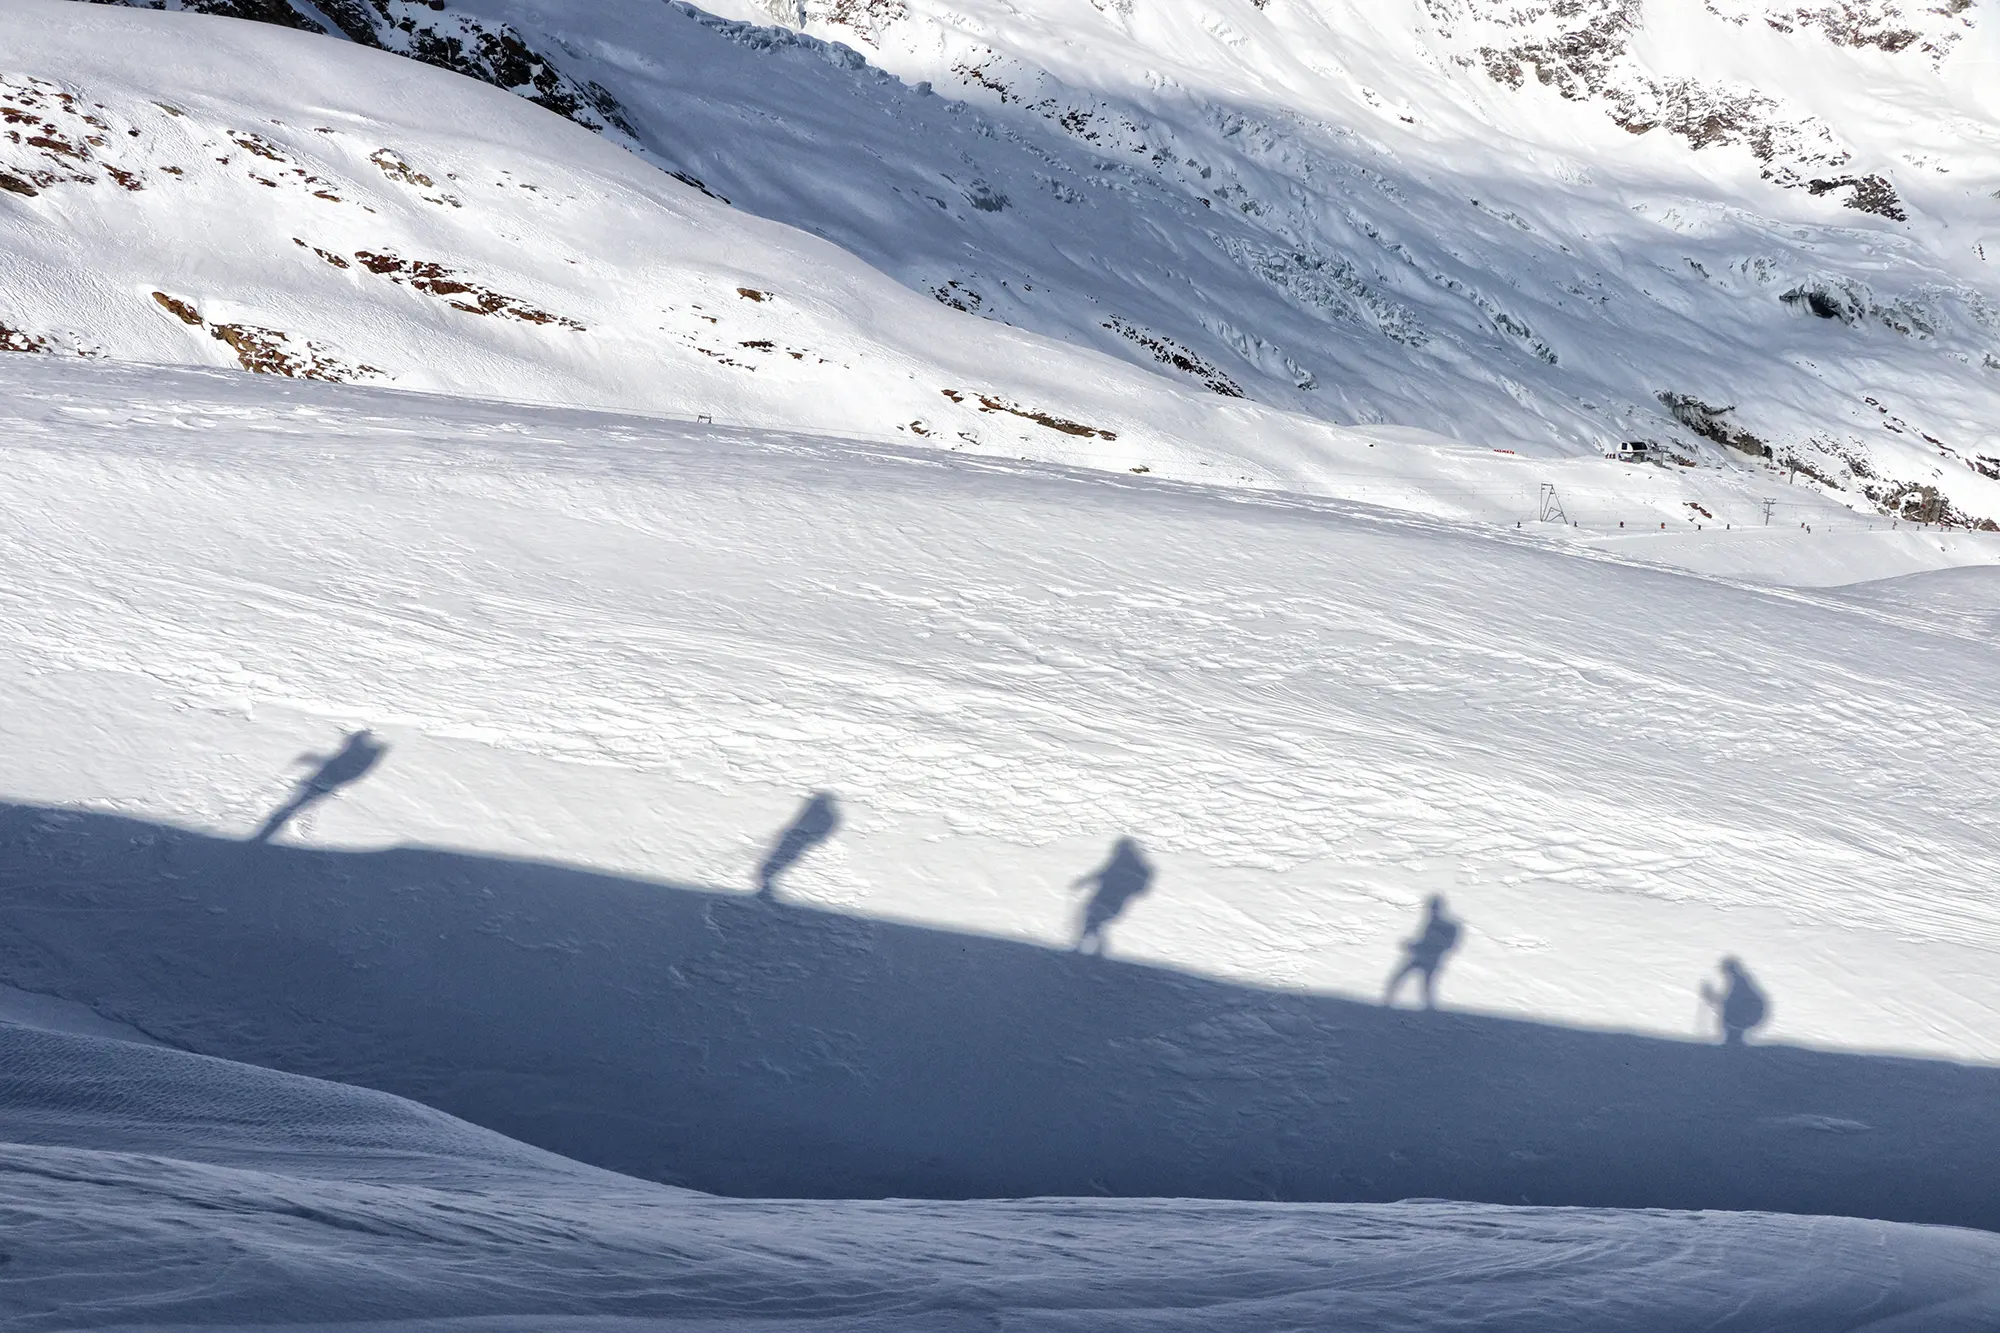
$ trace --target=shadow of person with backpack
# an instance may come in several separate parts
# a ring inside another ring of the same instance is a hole
[[[758,898],[768,902],[776,901],[776,879],[808,852],[828,840],[839,827],[841,820],[834,797],[828,792],[815,792],[810,796],[780,835],[756,872]]]
[[[1098,886],[1084,907],[1076,949],[1076,953],[1103,955],[1105,928],[1122,913],[1131,900],[1149,891],[1154,872],[1134,838],[1122,837],[1115,842],[1110,857],[1102,867],[1073,881],[1072,889],[1091,884]]]
[[[1716,1013],[1722,1029],[1724,1045],[1743,1046],[1748,1032],[1768,1021],[1770,1009],[1768,998],[1736,957],[1728,956],[1721,961],[1720,968],[1725,980],[1721,989],[1704,982],[1699,989],[1703,1002]]]

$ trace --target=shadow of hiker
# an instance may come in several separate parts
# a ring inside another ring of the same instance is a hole
[[[1072,889],[1095,883],[1097,887],[1083,909],[1076,950],[1080,954],[1103,954],[1105,928],[1124,911],[1130,901],[1149,890],[1154,870],[1144,857],[1136,841],[1129,837],[1122,837],[1114,844],[1111,855],[1104,866],[1071,882]]]
[[[1768,999],[1737,958],[1728,955],[1719,965],[1726,982],[1719,990],[1704,981],[1699,988],[1702,1002],[1715,1012],[1721,1026],[1723,1045],[1744,1046],[1747,1033],[1767,1021],[1770,1008]]]
[[[1761,1045],[1753,1057],[1713,1044],[1488,1015],[1414,1012],[1345,997],[1237,982],[974,933],[761,901],[739,891],[518,858],[406,845],[359,851],[226,839],[150,820],[0,800],[0,978],[21,989],[87,1001],[173,1044],[223,1058],[390,1091],[594,1166],[714,1193],[767,1198],[1017,1198],[1078,1195],[1360,1201],[1442,1197],[1519,1204],[1833,1213],[2000,1229],[2000,1066]],[[0,1104],[15,1129],[19,1070],[0,1050]]]
[[[781,834],[757,870],[757,895],[767,900],[775,898],[775,880],[808,852],[828,840],[841,824],[834,796],[825,792],[814,792]]]
[[[350,734],[339,751],[330,756],[309,753],[300,756],[294,763],[318,763],[318,769],[298,781],[290,799],[271,814],[251,838],[252,842],[267,842],[295,817],[336,791],[359,780],[372,770],[389,748],[387,744],[376,740],[368,730],[362,729]]]
[[[1425,925],[1420,935],[1404,943],[1405,962],[1390,978],[1384,994],[1383,1005],[1392,1005],[1404,981],[1414,974],[1420,978],[1424,1009],[1434,1009],[1436,980],[1445,958],[1458,944],[1463,924],[1447,916],[1445,900],[1440,894],[1428,898]]]

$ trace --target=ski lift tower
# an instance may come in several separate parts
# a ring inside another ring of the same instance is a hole
[[[1569,522],[1558,495],[1556,486],[1551,483],[1541,483],[1538,497],[1538,522],[1559,522],[1566,526]]]

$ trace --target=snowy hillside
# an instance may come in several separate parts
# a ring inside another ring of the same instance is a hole
[[[1542,486],[1556,486],[1580,538],[1626,542],[1666,529],[1662,558],[1781,580],[1808,576],[1746,541],[1700,555],[1671,544],[1713,526],[1863,529],[1879,515],[1804,476],[1764,468],[1635,466],[1594,457],[1541,460],[1406,429],[1349,430],[1188,386],[1114,359],[943,308],[823,241],[732,209],[515,97],[382,53],[261,25],[32,0],[5,0],[10,58],[42,73],[3,76],[16,190],[0,194],[0,316],[10,347],[49,355],[235,367],[286,376],[629,410],[892,439],[990,455],[1040,458],[1177,478],[1335,495],[1427,513],[1509,524],[1543,517]],[[1964,536],[1914,544],[1884,574],[1995,558],[1989,547]],[[1835,562],[1829,582],[1863,577]]]
[[[0,1023],[0,1096],[8,1110],[0,1173],[9,1262],[0,1267],[0,1328],[259,1327],[532,1328],[542,1333],[675,1328],[949,1333],[1006,1326],[1103,1330],[1470,1330],[1529,1333],[1714,1329],[1960,1333],[1992,1326],[2000,1242],[1990,1235],[1866,1222],[1728,1215],[1616,1214],[1442,1204],[1319,1207],[1191,1202],[1044,1201],[949,1204],[720,1201],[580,1167],[385,1096],[174,1052]]]
[[[514,88],[746,209],[820,234],[943,304],[1105,352],[1201,391],[1253,399],[1334,422],[1414,425],[1473,442],[1572,455],[1650,439],[1688,458],[1789,463],[1873,508],[1963,522],[2000,518],[2000,93],[2000,33],[1970,1],[1878,0],[1814,7],[1767,0],[1398,0],[1103,0],[1090,6],[953,0],[720,0],[708,9],[633,0],[579,6],[562,0],[348,0],[326,5],[172,0],[173,7],[262,17],[347,36]]]
[[[1939,571],[1885,590],[1776,591],[1630,564],[1565,543],[1309,500],[823,439],[411,397],[348,387],[16,357],[2,367],[9,502],[0,532],[0,982],[78,1002],[175,1046],[391,1091],[595,1164],[735,1194],[1126,1194],[1774,1209],[1993,1226],[2000,1200],[1989,1143],[2000,1133],[2000,924],[1989,891],[2000,749],[1991,703],[1992,568]],[[1440,977],[1438,1016],[1378,1004],[1434,892],[1465,928]],[[1737,955],[1770,1003],[1749,1049],[1724,1048],[1697,989]],[[1093,920],[1106,958],[1074,952]],[[1793,532],[1801,561],[1828,540]]]
[[[1311,471],[1336,434],[1307,421],[1189,391],[1116,361],[959,316],[877,274],[831,245],[731,209],[543,111],[485,86],[378,53],[264,26],[26,0],[0,6],[9,72],[0,75],[0,157],[0,325],[12,350],[224,366],[284,375],[885,435],[987,452],[1052,454],[1107,466],[1206,467],[1263,480]]]
[[[982,1330],[1554,1330],[1951,1333],[2000,1327],[2000,746],[1992,647],[2000,622],[2000,162],[1994,24],[1965,0],[1391,0],[718,0],[318,0],[0,1],[0,850],[0,1333],[99,1328]]]

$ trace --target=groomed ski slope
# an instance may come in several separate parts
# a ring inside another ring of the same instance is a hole
[[[1988,643],[2000,596],[1990,564],[1819,591],[1761,587],[1635,563],[1553,538],[1331,502],[873,445],[196,373],[21,359],[5,366],[8,505],[0,532],[0,983],[74,1002],[175,1046],[392,1091],[591,1163],[726,1193],[964,1197],[1090,1193],[1763,1209],[1994,1226],[1999,921],[1990,891],[1996,746]],[[1432,1015],[1380,1007],[1381,988],[1433,892],[1467,925]],[[1774,1004],[1749,1050],[1723,1050],[1695,992],[1725,954],[1741,956]],[[1156,874],[1108,925],[1104,959],[1074,955],[1087,875],[1129,836]],[[389,746],[374,768],[256,841],[314,763],[363,726]],[[756,872],[811,793],[828,793],[835,816],[758,898]],[[1929,533],[1798,533],[1790,558],[1810,564]]]
[[[1989,1234],[1835,1219],[1499,1208],[1447,1203],[1299,1206],[1163,1200],[887,1203],[718,1200],[578,1166],[388,1096],[166,1050],[0,1023],[0,1091],[8,1107],[0,1170],[9,1262],[0,1268],[0,1327],[23,1332],[85,1327],[502,1330],[927,1330],[1382,1330],[1562,1333],[1566,1330],[1949,1333],[1989,1328],[1999,1306],[2000,1242]]]

